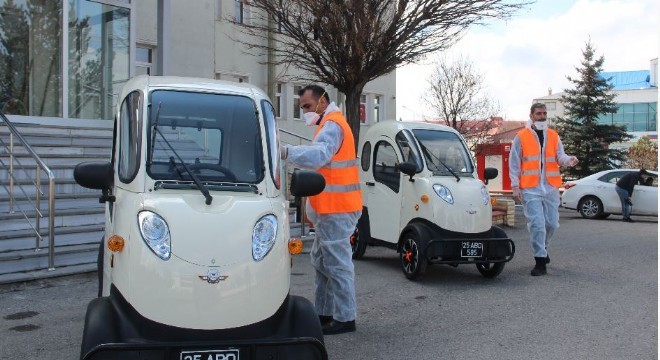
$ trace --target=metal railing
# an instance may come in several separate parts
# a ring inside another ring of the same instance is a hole
[[[35,251],[40,251],[43,238],[41,234],[41,219],[44,215],[41,211],[41,198],[44,195],[41,188],[41,174],[42,170],[47,176],[49,185],[48,202],[48,270],[54,270],[54,251],[55,245],[54,238],[55,234],[54,229],[54,215],[55,177],[50,169],[32,148],[8,118],[0,111],[0,120],[5,124],[9,131],[9,142],[7,143],[0,136],[0,144],[5,150],[5,154],[8,158],[8,165],[0,156],[0,166],[7,170],[9,187],[3,183],[2,185],[5,189],[9,198],[9,213],[13,213],[17,210],[21,213],[29,225],[35,233]],[[15,154],[14,145],[14,139],[18,140],[18,145],[24,147],[29,155],[35,160],[35,174],[33,180],[28,171],[27,166],[23,165],[20,160]],[[32,183],[36,189],[33,200],[28,194],[23,186],[16,178],[15,166],[25,174],[26,179],[31,179]],[[31,209],[23,209],[19,204],[15,202],[15,190],[16,186],[20,191],[27,200]],[[34,224],[30,221],[30,217],[27,213],[35,210],[34,217]]]
[[[300,219],[301,239],[306,237],[305,233],[306,203],[306,198],[302,198],[300,202]],[[288,135],[292,136],[298,140],[298,145],[302,144],[304,140],[311,143],[313,140],[304,136],[283,129],[279,129],[279,131]],[[287,168],[287,164],[284,162],[284,169],[285,179],[288,174]],[[288,141],[287,144],[291,144]]]

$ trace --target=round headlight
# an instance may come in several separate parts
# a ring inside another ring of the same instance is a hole
[[[439,197],[445,201],[450,204],[454,204],[454,200],[452,194],[448,188],[444,186],[439,184],[435,184],[434,186],[433,184],[433,189]]]
[[[150,211],[143,211],[138,214],[138,223],[141,235],[144,241],[153,252],[160,258],[167,261],[171,255],[171,244],[169,227],[162,217]]]
[[[254,261],[261,261],[269,252],[275,243],[277,235],[277,218],[271,214],[262,217],[254,226],[252,240],[252,253]]]

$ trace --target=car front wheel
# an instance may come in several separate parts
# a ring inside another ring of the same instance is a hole
[[[601,201],[597,198],[593,196],[588,196],[579,201],[578,210],[582,217],[589,219],[596,219],[600,218],[603,213],[603,206]]]
[[[505,264],[504,262],[500,262],[496,263],[483,263],[475,264],[478,270],[484,277],[489,278],[495,278],[503,271]]]
[[[416,231],[410,231],[404,234],[404,238],[401,247],[400,258],[401,267],[405,276],[410,280],[414,280],[425,274],[428,263],[428,259],[426,257],[426,252],[427,240],[420,234]]]

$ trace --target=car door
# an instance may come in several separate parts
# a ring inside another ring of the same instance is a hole
[[[401,201],[400,185],[401,183],[401,174],[398,169],[399,160],[392,141],[389,138],[383,137],[375,143],[373,154],[373,160],[370,175],[366,181],[368,196],[368,206],[370,229],[371,237],[377,239],[392,243],[397,243],[400,223]]]
[[[627,171],[611,171],[601,176],[596,183],[594,190],[594,194],[601,200],[605,213],[610,213],[621,214],[621,202],[615,189],[616,183],[623,176],[629,172]]]
[[[633,214],[658,215],[658,194],[657,190],[658,180],[657,174],[652,174],[649,176],[653,179],[653,183],[650,186],[637,184],[634,189],[632,199],[633,206],[632,209]],[[649,177],[643,176],[644,181]]]

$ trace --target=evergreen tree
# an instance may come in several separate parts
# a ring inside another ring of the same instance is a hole
[[[578,165],[572,168],[563,169],[564,174],[571,178],[581,178],[600,171],[616,168],[625,160],[625,150],[610,148],[610,144],[625,141],[631,138],[624,126],[599,124],[598,119],[600,115],[617,112],[618,106],[614,101],[615,95],[609,92],[613,87],[607,80],[600,75],[604,61],[603,55],[596,59],[594,48],[589,39],[583,52],[583,59],[580,68],[576,67],[578,75],[575,79],[567,75],[568,80],[574,85],[575,89],[565,89],[561,99],[565,108],[565,116],[555,119],[566,153],[577,156],[580,161]]]

